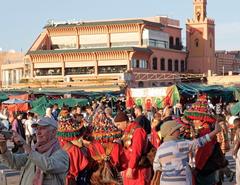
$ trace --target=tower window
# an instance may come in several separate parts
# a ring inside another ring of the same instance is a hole
[[[212,48],[212,39],[210,39],[210,48]]]
[[[198,47],[199,47],[199,39],[195,39],[195,46]]]
[[[197,19],[199,23],[201,17],[201,13],[199,12],[197,12]]]

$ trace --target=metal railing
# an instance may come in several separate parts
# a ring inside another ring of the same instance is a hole
[[[204,77],[204,74],[197,74],[179,73],[148,73],[134,72],[133,75],[134,77],[132,78],[136,80],[134,81],[149,81],[156,80],[160,81],[171,80],[178,80],[191,79],[195,79]]]

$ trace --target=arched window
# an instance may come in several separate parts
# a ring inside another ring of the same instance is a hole
[[[144,59],[140,59],[139,66],[139,68],[147,69],[148,67],[148,61]]]
[[[172,65],[172,59],[169,59],[168,62],[168,71],[172,71],[173,66]]]
[[[153,70],[157,70],[157,65],[158,67],[157,62],[157,58],[155,56],[152,60],[152,68]]]
[[[140,81],[138,84],[138,87],[144,87],[144,82]]]
[[[174,43],[174,39],[171,35],[169,38],[169,47],[172,48],[173,48]]]
[[[136,63],[136,68],[139,68],[140,66],[140,62],[137,58]]]
[[[185,61],[183,60],[181,60],[181,72],[184,72],[185,70]]]
[[[195,46],[198,47],[199,47],[199,39],[195,39]]]
[[[196,14],[198,22],[199,22],[201,17],[201,13],[199,12],[196,13]]]
[[[136,67],[136,61],[137,60],[133,59],[131,61],[131,67],[134,68]]]
[[[176,46],[179,47],[180,45],[180,40],[177,36],[176,41]]]
[[[174,63],[174,68],[177,73],[179,69],[178,62],[179,64],[178,60],[175,60]]]
[[[163,71],[165,71],[165,60],[166,59],[162,58],[161,59],[160,69]]]

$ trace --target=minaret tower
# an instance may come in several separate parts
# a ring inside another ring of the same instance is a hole
[[[187,49],[189,53],[187,63],[188,61],[188,70],[189,72],[198,73],[203,73],[207,74],[210,69],[213,74],[215,71],[215,25],[214,20],[207,18],[207,0],[193,0],[194,10],[194,12],[193,19],[188,19],[186,23],[186,29]]]
[[[207,3],[206,0],[194,0],[194,20],[197,20],[199,22],[204,22],[205,19],[207,15],[206,12],[206,7]]]

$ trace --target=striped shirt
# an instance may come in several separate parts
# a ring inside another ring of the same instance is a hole
[[[160,170],[162,173],[160,183],[162,185],[187,185],[186,178],[186,166],[188,165],[189,161],[189,153],[190,151],[194,151],[196,148],[204,146],[204,144],[211,140],[210,139],[208,135],[207,135],[200,138],[190,141],[191,140],[174,140],[165,142],[161,144],[157,151],[153,164],[153,167],[154,171]]]

